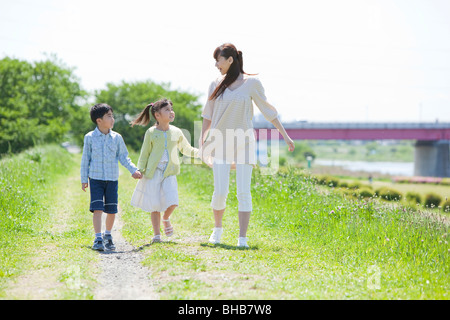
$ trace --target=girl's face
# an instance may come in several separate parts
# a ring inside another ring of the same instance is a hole
[[[218,68],[222,75],[225,75],[228,71],[233,61],[233,58],[230,56],[227,60],[225,57],[221,56],[217,59],[215,64],[216,68]]]
[[[166,107],[161,108],[159,112],[155,112],[155,116],[157,121],[160,123],[169,123],[174,121],[175,117],[175,113],[172,106],[170,105],[164,106]]]

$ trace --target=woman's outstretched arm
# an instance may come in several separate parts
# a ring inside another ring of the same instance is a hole
[[[285,141],[288,146],[290,152],[294,151],[295,146],[293,141],[288,135],[286,132],[284,127],[279,120],[278,117],[271,121],[272,124],[276,127],[283,137]]]

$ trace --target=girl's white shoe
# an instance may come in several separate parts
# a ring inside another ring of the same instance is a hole
[[[237,246],[240,247],[249,248],[248,243],[247,245],[248,238],[246,237],[239,237],[238,240]]]
[[[209,239],[209,242],[213,244],[220,244],[220,240],[223,230],[223,228],[214,228],[212,233]]]
[[[161,241],[161,235],[155,235],[152,239],[151,243],[153,244],[154,243],[160,243]]]

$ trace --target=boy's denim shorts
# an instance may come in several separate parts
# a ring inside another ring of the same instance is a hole
[[[111,214],[116,214],[118,211],[117,207],[118,199],[118,181],[105,181],[101,180],[89,179],[90,185],[90,192],[91,198],[90,207],[90,211],[93,212],[96,210],[100,210],[106,213]]]

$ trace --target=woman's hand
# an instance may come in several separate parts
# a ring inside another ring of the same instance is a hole
[[[295,148],[295,145],[292,139],[288,136],[287,135],[284,139],[286,143],[288,146],[288,150],[291,152],[293,152]]]
[[[284,127],[281,123],[278,118],[273,119],[271,122],[277,129],[281,134],[283,136],[284,140],[288,146],[288,148],[290,152],[294,151],[295,147],[293,140],[288,136]]]

